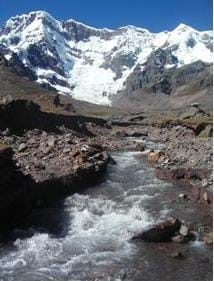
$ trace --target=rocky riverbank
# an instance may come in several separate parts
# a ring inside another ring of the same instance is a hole
[[[169,129],[157,129],[151,134],[154,138],[158,135],[160,140],[163,144],[163,149],[155,151],[151,151],[148,155],[148,159],[152,165],[155,165],[157,178],[171,180],[181,180],[187,182],[196,188],[195,196],[197,200],[203,200],[208,203],[212,203],[212,187],[213,183],[212,178],[213,150],[212,152],[212,137],[210,136],[205,137],[197,136],[193,130],[180,126],[176,126]]]
[[[125,120],[113,122],[109,146],[113,150],[118,148],[134,150],[143,151],[147,157],[149,162],[155,169],[155,173],[157,178],[167,181],[171,181],[177,184],[185,185],[186,187],[177,198],[166,198],[166,200],[175,204],[180,204],[187,203],[187,209],[196,204],[197,208],[203,209],[204,214],[204,221],[207,227],[203,227],[204,231],[200,238],[207,243],[212,243],[212,216],[213,196],[212,192],[213,188],[212,169],[213,168],[212,123],[206,118],[197,117],[190,120],[186,119],[174,120],[160,123],[161,120],[153,120],[139,115],[130,117]],[[145,143],[149,141],[157,143],[158,149],[153,150],[149,150]],[[194,225],[193,230],[197,232],[197,226]],[[119,145],[122,140],[125,146]],[[128,139],[129,145],[125,145]],[[138,138],[141,142],[137,142]]]
[[[4,227],[4,222],[8,224],[28,213],[34,208],[49,201],[54,198],[79,191],[83,187],[94,184],[101,176],[111,158],[101,145],[93,143],[89,140],[82,138],[78,138],[71,134],[58,135],[40,131],[35,129],[21,136],[2,137],[5,143],[7,142],[8,146],[1,150],[1,158],[0,165],[4,167],[1,171],[2,174],[0,182],[1,196],[1,213],[0,211],[1,226]]]
[[[24,216],[31,212],[32,209],[53,199],[78,191],[82,188],[93,184],[100,178],[109,162],[113,162],[109,155],[102,144],[92,140],[93,133],[88,130],[86,125],[86,121],[93,126],[103,126],[107,122],[101,119],[82,117],[73,117],[59,116],[42,112],[36,104],[25,101],[12,102],[0,107],[0,114],[2,118],[0,124],[0,164],[1,168],[0,187],[1,196],[0,201],[0,213],[1,229],[9,226]]]
[[[149,161],[156,169],[156,176],[161,179],[177,181],[181,180],[191,186],[185,194],[181,194],[182,198],[191,198],[195,201],[204,203],[211,216],[212,196],[212,128],[211,124],[200,125],[200,130],[195,126],[188,126],[177,122],[173,124],[156,122],[150,117],[145,117],[141,115],[127,117],[116,120],[105,120],[100,118],[79,116],[66,116],[43,112],[36,104],[23,101],[14,101],[0,107],[0,114],[2,118],[0,124],[0,138],[2,145],[1,159],[2,175],[0,182],[1,192],[1,216],[2,226],[15,221],[37,207],[54,198],[78,191],[84,186],[88,186],[96,182],[102,175],[108,163],[116,164],[108,152],[115,151],[140,151],[147,156]],[[160,149],[149,151],[146,146],[146,141],[158,142]],[[21,121],[16,117],[21,115]]]
[[[189,113],[185,112],[177,113],[171,116],[158,113],[151,115],[144,113],[136,115],[128,116],[115,120],[111,122],[112,125],[111,138],[123,139],[124,143],[128,139],[130,143],[131,150],[134,147],[133,142],[138,138],[151,141],[159,144],[159,149],[155,151],[147,151],[149,161],[157,170],[157,175],[159,178],[173,180],[183,180],[193,185],[202,185],[212,192],[212,179],[213,157],[212,145],[213,137],[213,131],[212,118],[210,114],[200,109],[191,109]],[[146,150],[146,147],[141,146],[141,151]],[[140,145],[135,148],[136,149],[140,149]]]

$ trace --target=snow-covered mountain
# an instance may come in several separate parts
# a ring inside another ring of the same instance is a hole
[[[168,53],[168,59],[163,59],[158,55],[156,62],[158,66],[166,69],[177,68],[200,60],[208,63],[212,62],[212,46],[213,38],[212,31],[206,31],[200,32],[186,25],[181,24],[171,31],[166,31],[158,33],[153,33],[145,29],[132,26],[126,26],[114,30],[106,29],[97,29],[72,20],[64,21],[58,21],[46,12],[40,11],[10,18],[0,30],[0,49],[4,54],[8,61],[14,60],[14,57],[20,61],[37,82],[49,85],[61,93],[72,95],[74,98],[100,104],[111,104],[111,97],[121,91],[125,86],[127,78],[138,68],[140,71],[144,71],[145,64],[152,54],[160,50]]]

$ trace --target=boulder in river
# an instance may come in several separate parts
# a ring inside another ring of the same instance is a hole
[[[161,155],[161,151],[157,150],[158,151],[151,151],[148,155],[148,161],[153,164],[157,163]]]
[[[138,143],[136,146],[136,151],[140,151],[141,152],[145,151],[146,146],[145,143]]]
[[[139,137],[143,137],[148,136],[148,133],[144,131],[130,131],[132,132],[128,132],[128,136],[130,137],[134,137],[138,138]]]
[[[134,237],[133,239],[135,239],[139,238],[147,242],[167,242],[171,241],[171,238],[174,237],[179,230],[181,226],[181,222],[177,217],[176,219],[171,217],[165,221],[156,225],[153,226],[146,230],[145,230],[140,234]]]
[[[184,200],[188,200],[188,195],[183,193],[182,193],[178,195],[178,198]]]
[[[183,236],[187,236],[189,231],[187,226],[182,224],[179,230],[179,233]]]

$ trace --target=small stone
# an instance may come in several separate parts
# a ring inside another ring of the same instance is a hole
[[[46,133],[48,132],[43,131],[41,135],[42,138],[46,138],[48,134]]]
[[[204,243],[207,244],[213,244],[213,233],[211,232],[206,234],[205,234],[203,238]]]
[[[21,143],[18,148],[18,151],[21,152],[25,150],[26,150],[27,146],[25,143]]]
[[[81,152],[85,152],[88,151],[89,147],[88,145],[83,145],[81,148]]]
[[[105,162],[100,160],[98,161],[97,162],[97,166],[99,167],[103,165],[104,163]]]
[[[64,154],[66,154],[70,152],[71,152],[71,148],[65,148],[63,151]]]
[[[73,144],[74,142],[70,139],[65,139],[65,142],[68,144]]]
[[[179,199],[184,199],[184,200],[188,198],[189,197],[185,194],[182,193],[178,195]]]
[[[39,135],[41,133],[39,129],[35,129],[31,132],[35,135]]]
[[[146,147],[144,143],[138,143],[136,146],[136,151],[140,151],[141,152],[145,151],[145,150]]]
[[[208,185],[208,181],[205,179],[203,179],[202,182],[202,186],[205,187]]]
[[[169,159],[168,157],[166,160],[165,159],[163,163],[165,164],[168,164],[170,160]]]
[[[7,128],[3,131],[2,132],[1,134],[4,136],[9,136],[10,132],[10,130],[11,129]]]
[[[85,163],[84,164],[84,169],[87,170],[93,170],[94,166],[92,163],[87,162]]]
[[[159,151],[153,151],[155,152],[150,152],[148,155],[148,161],[152,163],[156,163],[159,159],[161,155],[161,152]]]
[[[188,227],[184,225],[181,225],[179,232],[182,236],[187,236],[188,234]]]
[[[127,271],[126,270],[122,270],[120,273],[120,280],[122,280],[122,281],[126,279],[127,279]]]
[[[30,165],[28,165],[25,167],[27,171],[28,170],[30,169]]]
[[[56,142],[56,138],[54,136],[50,136],[48,139],[47,143],[49,147],[53,147],[54,146]]]
[[[35,164],[35,167],[39,169],[40,170],[45,170],[45,164],[41,162],[39,162]]]
[[[210,202],[209,196],[207,192],[204,192],[203,195],[204,202],[205,200],[207,203],[211,203]]]
[[[67,139],[69,139],[73,136],[71,135],[73,134],[70,133],[66,134],[64,138]]]
[[[176,243],[180,243],[184,242],[184,237],[182,235],[179,235],[172,237],[171,240]]]
[[[42,148],[42,152],[46,155],[47,154],[51,151],[53,147],[44,147],[46,148]]]

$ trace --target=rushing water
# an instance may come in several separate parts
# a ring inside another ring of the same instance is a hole
[[[136,243],[131,242],[130,238],[144,228],[166,216],[170,211],[160,203],[159,197],[170,185],[154,178],[154,171],[143,158],[141,153],[133,152],[124,152],[113,155],[118,164],[108,168],[106,180],[94,187],[88,189],[82,194],[75,194],[66,198],[63,202],[56,203],[43,210],[37,211],[32,215],[31,228],[18,229],[14,232],[19,238],[0,247],[0,281],[34,281],[65,280],[70,281],[111,280],[149,280],[147,276],[149,259],[144,258],[143,266],[146,271],[144,279],[139,266],[135,265],[138,258],[143,256],[146,249]],[[130,269],[135,272],[137,277],[128,277],[126,270]],[[28,237],[23,237],[24,232],[33,234]],[[154,280],[158,280],[158,273]],[[190,281],[199,279],[186,279]]]

